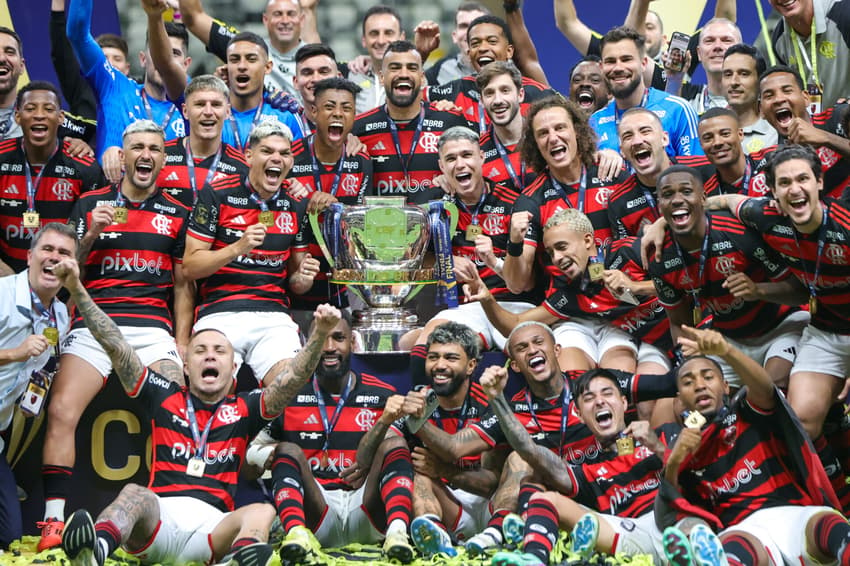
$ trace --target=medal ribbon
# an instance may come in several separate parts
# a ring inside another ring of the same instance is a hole
[[[479,131],[479,135],[483,134],[487,130],[486,117],[483,103],[480,99],[477,104],[478,116]],[[494,137],[495,140],[495,134]]]
[[[467,412],[469,411],[470,388],[468,390],[463,403],[459,412],[459,416],[457,419],[457,425],[455,432],[463,429],[468,418]],[[435,423],[441,430],[445,430],[440,413],[443,409],[438,406],[432,416],[434,417]]]
[[[579,183],[578,195],[576,209],[583,213],[586,213],[585,206],[587,182],[587,175],[585,167],[583,165]],[[568,206],[572,207],[567,195],[566,191],[563,187],[554,177],[550,171],[549,176],[551,181],[555,188],[563,194],[565,202]]]
[[[144,106],[147,118],[150,120],[155,122],[151,105],[146,92],[143,87],[141,91],[141,96]],[[158,125],[164,130],[166,129],[177,106],[172,103],[172,104],[166,114],[163,122]]]
[[[793,28],[790,29],[791,36],[797,61],[798,71],[802,78],[810,78],[819,89],[822,88],[819,79],[817,60],[817,52],[816,23],[813,15],[812,19],[810,37],[810,59],[806,54],[802,44],[802,40]],[[806,73],[806,66],[811,71],[810,75]]]
[[[523,182],[525,175],[525,163],[522,159],[520,162],[520,174],[518,178],[515,170],[512,165],[506,148],[497,138],[495,130],[491,130],[491,137],[502,161],[518,192],[522,191],[524,187]]]
[[[690,292],[696,309],[701,309],[700,292],[703,286],[704,270],[706,264],[708,253],[708,249],[711,227],[711,217],[706,214],[706,227],[699,259],[697,281],[698,287],[691,286]],[[674,248],[682,263],[683,268],[687,271],[685,260],[685,254],[678,243],[674,238]]]
[[[487,195],[486,184],[485,182],[480,199],[475,207],[474,211],[470,211],[469,207],[459,198],[455,198],[457,203],[466,213],[470,214],[471,220],[471,225],[478,225],[478,219],[479,213],[483,205]]]
[[[429,217],[431,229],[431,236],[434,243],[434,250],[436,258],[435,267],[435,277],[438,281],[436,302],[444,303],[450,308],[458,306],[458,299],[457,286],[453,271],[453,264],[451,240],[449,221],[445,212],[443,201],[439,200],[429,201]]]
[[[384,104],[384,112],[386,113],[390,130],[392,136],[396,154],[400,161],[405,180],[405,185],[409,187],[409,167],[416,150],[417,145],[422,132],[424,122],[425,108],[424,103],[421,103],[420,111],[416,128],[414,134],[409,152],[406,158],[403,155],[397,126],[395,122],[389,115],[388,105]]]
[[[235,143],[240,152],[244,152],[244,146],[240,136],[238,124],[232,112],[229,117],[229,122],[235,141]],[[257,107],[251,123],[251,127],[246,134],[246,143],[249,136],[254,127],[256,126],[260,119],[264,103],[262,101]]]
[[[33,181],[29,162],[27,158],[23,143],[21,143],[21,148],[24,155],[24,163],[25,179],[27,191],[27,212],[35,212],[35,200],[37,192],[41,179],[49,164],[58,151],[59,147],[58,140],[52,152]]]
[[[649,88],[646,88],[644,95],[641,102],[638,106],[641,107],[645,107],[648,101],[649,93]],[[619,125],[620,120],[621,116],[615,102],[614,109],[615,125]]]
[[[199,459],[204,460],[205,449],[209,433],[213,422],[216,418],[223,403],[218,406],[215,411],[208,420],[202,434],[199,434],[199,430],[196,418],[195,411],[191,397],[191,395],[187,390],[186,397],[186,412],[196,449],[194,457]]]
[[[195,174],[195,169],[194,158],[191,149],[189,140],[187,136],[184,143],[186,154],[188,174],[193,196],[193,203],[197,203],[197,194],[198,192]],[[210,183],[217,169],[222,153],[222,145],[220,145],[207,172],[204,183],[202,187]]]
[[[309,151],[312,161],[312,170],[315,186],[315,190],[318,192],[323,192],[321,179],[321,175],[324,171],[324,166],[319,164],[316,158],[314,143],[312,139],[309,143]],[[344,162],[344,149],[338,162],[331,187],[328,193],[335,197],[338,191],[338,189]]]
[[[317,399],[318,409],[322,421],[325,437],[322,449],[326,454],[329,446],[329,438],[339,420],[343,409],[351,392],[352,384],[351,374],[349,373],[347,381],[338,401],[330,422],[328,420],[325,401],[323,393],[318,384],[318,380],[314,373],[312,380],[313,389]]]
[[[817,247],[817,253],[812,280],[808,280],[808,270],[796,234],[796,230],[793,231],[796,245],[800,253],[800,257],[803,270],[803,275],[804,283],[809,290],[810,296],[815,300],[817,296],[817,279],[819,275],[822,253],[825,245],[829,207],[827,204],[824,208],[822,222],[819,229]]]
[[[558,447],[558,454],[561,459],[564,455],[564,443],[569,411],[570,391],[567,383],[565,382],[563,391],[561,397],[561,413],[560,436],[560,441]],[[541,433],[546,433],[534,410],[530,392],[527,388],[525,391],[525,400],[532,418]]]
[[[262,199],[250,184],[250,180],[246,176],[245,183],[246,186],[249,190],[249,196],[253,202],[257,204],[261,211],[261,212],[265,212],[270,211],[266,200]],[[273,200],[277,199],[280,193],[281,189],[279,188],[273,196],[267,200]]]

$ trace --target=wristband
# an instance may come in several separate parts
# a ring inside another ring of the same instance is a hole
[[[264,468],[270,454],[275,450],[275,444],[265,445],[251,444],[246,453],[246,462],[260,468]]]
[[[507,254],[512,257],[521,257],[523,252],[524,246],[523,242],[516,243],[511,241],[509,241],[506,248]]]
[[[501,274],[503,270],[504,266],[504,259],[498,257],[496,263],[493,269],[496,273]]]

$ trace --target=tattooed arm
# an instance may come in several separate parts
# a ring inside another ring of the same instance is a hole
[[[117,326],[94,302],[85,289],[79,278],[79,268],[75,259],[66,258],[54,266],[53,272],[67,290],[93,336],[105,350],[122,385],[127,392],[132,391],[136,386],[145,368],[135,351],[126,341]]]
[[[492,366],[485,370],[480,379],[481,385],[490,400],[490,408],[498,416],[500,425],[510,445],[535,472],[541,475],[548,487],[564,493],[571,493],[573,486],[564,463],[558,456],[548,449],[535,443],[523,425],[516,417],[512,409],[503,394],[508,375],[507,371],[504,367]]]
[[[339,310],[332,306],[325,304],[317,306],[315,313],[313,330],[306,344],[293,358],[286,360],[281,370],[266,388],[263,396],[265,413],[276,415],[280,414],[297,392],[306,383],[317,367],[324,344],[328,336],[339,323],[341,316]]]

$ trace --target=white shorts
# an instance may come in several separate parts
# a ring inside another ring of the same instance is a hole
[[[727,341],[736,347],[749,357],[763,366],[770,358],[780,358],[794,363],[801,337],[810,320],[810,314],[805,311],[799,311],[788,316],[775,328],[768,333],[758,337],[737,340],[727,337]],[[726,362],[719,357],[710,356],[722,369],[724,377],[730,386],[739,388],[743,385],[739,377]]]
[[[637,554],[648,554],[652,556],[654,564],[662,564],[666,563],[662,540],[662,535],[655,522],[654,513],[650,511],[636,518],[628,518],[607,514],[596,513],[599,518],[609,524],[616,533],[615,546],[612,550],[612,554],[622,552],[630,555]]]
[[[453,499],[460,505],[460,511],[456,523],[452,525],[446,525],[449,530],[455,535],[458,541],[467,540],[476,534],[484,530],[490,517],[489,504],[489,499],[460,489],[456,489],[446,486]]]
[[[279,361],[294,357],[302,345],[299,328],[287,314],[275,312],[222,312],[204,316],[195,323],[192,333],[207,329],[214,329],[223,333],[231,343],[234,349],[234,359],[238,371],[243,362],[250,366],[258,382],[262,381],[267,372]]]
[[[119,329],[123,337],[136,352],[144,366],[148,366],[160,360],[170,360],[176,363],[178,367],[182,368],[183,364],[177,351],[176,343],[172,335],[162,328],[127,326],[121,326]],[[62,354],[72,354],[90,363],[105,379],[113,369],[109,356],[87,328],[80,328],[71,331],[63,342],[61,350]]]
[[[484,350],[495,349],[504,350],[508,338],[498,332],[488,318],[479,302],[460,304],[457,308],[446,309],[433,316],[432,320],[439,319],[461,323],[469,327],[479,335],[484,343]],[[524,302],[507,302],[496,302],[499,306],[512,313],[518,314],[534,308],[532,304]]]
[[[805,329],[799,343],[796,360],[791,371],[791,375],[802,372],[812,372],[830,375],[843,380],[850,371],[850,335],[846,335],[826,332],[809,325]]]
[[[327,509],[314,533],[323,547],[338,548],[352,543],[371,544],[378,542],[383,538],[383,534],[373,523],[363,504],[363,499],[365,491],[365,484],[356,490],[326,489],[320,484],[318,484],[327,505]]]
[[[811,517],[824,511],[839,513],[830,507],[814,506],[782,506],[758,510],[739,523],[724,530],[720,534],[738,531],[742,531],[751,534],[761,542],[767,551],[772,563],[778,565],[787,564],[820,566],[826,564],[837,564],[837,561],[823,563],[813,560],[806,551],[805,536],[806,526]]]
[[[607,351],[616,347],[624,347],[629,349],[637,356],[638,348],[631,336],[622,330],[613,326],[606,321],[576,318],[554,325],[553,330],[557,344],[563,348],[567,347],[578,348],[588,355],[594,363],[598,364]]]
[[[214,557],[209,535],[227,514],[196,498],[180,496],[170,497],[161,497],[157,495],[160,511],[160,522],[153,536],[146,546],[139,550],[131,553],[143,563],[152,564],[160,563],[183,564],[191,562],[202,564],[208,563]]]
[[[668,355],[657,347],[651,344],[641,341],[638,347],[637,362],[638,367],[642,364],[653,363],[665,368],[668,372],[671,368],[671,361]]]

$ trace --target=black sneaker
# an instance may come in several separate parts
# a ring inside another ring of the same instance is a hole
[[[269,566],[274,553],[272,547],[268,543],[257,542],[240,548],[234,552],[226,556],[219,564],[222,566]]]
[[[82,509],[73,513],[66,522],[62,538],[62,547],[65,553],[70,560],[72,566],[103,566],[106,561],[98,544],[93,520],[86,510]]]

